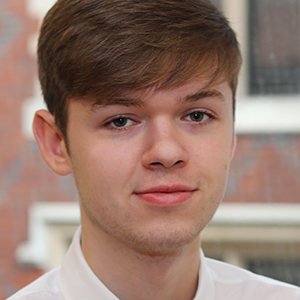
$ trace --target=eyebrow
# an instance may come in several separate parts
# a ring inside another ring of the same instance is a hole
[[[146,105],[145,101],[139,98],[121,97],[117,97],[109,100],[110,101],[97,100],[93,103],[91,109],[93,110],[102,107],[118,105],[129,107],[131,106],[142,107]],[[205,98],[216,98],[220,100],[221,101],[225,101],[225,99],[222,93],[216,90],[206,90],[208,91],[203,90],[205,91],[200,91],[190,95],[185,96],[181,98],[177,99],[178,103],[190,103],[198,101]]]
[[[202,99],[207,98],[215,98],[222,101],[225,101],[225,99],[222,93],[216,90],[203,90],[205,91],[200,91],[195,93],[195,94],[185,96],[185,97],[179,99],[179,102],[182,103],[191,102],[195,102]]]
[[[134,98],[126,97],[116,97],[118,98],[114,98],[107,100],[109,101],[98,100],[94,101],[91,108],[92,110],[103,107],[118,105],[123,106],[129,107],[132,106],[137,106],[141,107],[145,105],[144,101],[139,98]]]

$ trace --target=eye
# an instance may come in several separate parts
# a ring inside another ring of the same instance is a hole
[[[211,117],[209,113],[201,111],[194,111],[190,113],[184,118],[190,121],[199,123],[207,120]]]
[[[112,129],[117,130],[126,129],[130,126],[136,123],[135,121],[130,118],[122,116],[119,116],[107,121],[104,125],[104,127],[109,128],[107,129]]]
[[[189,116],[190,120],[196,122],[201,122],[204,118],[205,117],[205,113],[199,111],[195,111],[189,114]]]
[[[111,121],[112,122],[110,123],[116,127],[125,127],[127,124],[127,126],[130,125],[130,120],[132,124],[133,121],[128,118],[124,117],[120,117],[118,118],[117,118]]]

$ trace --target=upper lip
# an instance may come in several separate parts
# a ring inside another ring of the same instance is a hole
[[[161,185],[152,187],[148,189],[143,190],[136,192],[136,194],[140,194],[155,193],[167,193],[186,192],[192,192],[196,190],[197,189],[191,188],[191,187],[179,184],[174,184],[172,185]]]

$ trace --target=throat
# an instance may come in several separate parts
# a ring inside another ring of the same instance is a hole
[[[139,300],[149,299],[154,300],[193,300],[198,286],[198,277],[200,265],[200,251],[199,246],[187,245],[180,252],[168,255],[151,256],[134,252],[131,256],[127,254],[124,256],[109,256],[112,258],[106,261],[105,266],[98,269],[92,268],[95,273],[102,282],[121,300],[128,300],[132,299]],[[103,271],[110,270],[109,272]]]
[[[198,236],[189,243],[185,245],[164,253],[150,255],[133,248],[123,243],[102,231],[98,230],[94,231],[93,239],[85,237],[93,231],[91,230],[86,231],[83,226],[82,237],[82,248],[84,256],[88,264],[95,274],[109,290],[121,300],[143,300],[147,299],[156,300],[192,300],[196,294],[198,282],[198,276],[200,265],[200,237]]]
[[[137,269],[133,270],[131,269],[127,270],[127,275],[129,272],[131,278],[129,284],[135,284],[135,292],[127,299],[146,299],[159,300],[163,299],[168,300],[193,300],[197,290],[200,264],[200,260],[199,255],[187,254],[184,253],[182,256],[159,256],[151,257],[137,255],[138,265]],[[199,248],[197,252],[199,254]]]

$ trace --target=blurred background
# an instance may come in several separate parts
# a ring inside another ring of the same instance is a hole
[[[239,82],[236,125],[238,141],[235,157],[233,161],[225,199],[211,223],[205,230],[202,237],[204,250],[207,256],[214,257],[293,284],[300,285],[300,4],[300,0],[213,0],[226,14],[238,35],[244,58],[244,63]],[[31,126],[34,110],[44,107],[38,82],[35,51],[37,35],[42,18],[55,1],[51,0],[0,0],[0,299],[4,299],[61,262],[70,242],[74,231],[79,223],[79,214],[77,194],[71,177],[59,177],[52,172],[43,161],[32,135]]]

